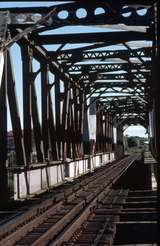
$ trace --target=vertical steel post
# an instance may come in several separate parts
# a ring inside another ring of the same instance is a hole
[[[47,162],[48,162],[49,158],[49,134],[48,130],[49,128],[48,124],[49,112],[49,93],[49,87],[48,70],[48,64],[41,63],[41,96],[42,104],[41,102],[42,108],[42,137],[43,141],[44,157]]]
[[[6,204],[8,200],[9,196],[8,184],[7,167],[7,99],[6,95],[7,89],[7,62],[6,60],[7,58],[6,53],[4,58],[5,60],[5,64],[3,67],[3,69],[2,80],[0,88],[0,190],[1,198],[0,207],[4,207]]]
[[[56,138],[55,125],[53,112],[52,103],[51,93],[49,90],[49,133],[51,146],[52,154],[52,159],[54,160],[58,160],[58,150]]]
[[[84,154],[88,154],[90,153],[89,150],[89,129],[88,114],[88,110],[86,100],[85,99],[84,110],[83,125],[83,150]],[[85,94],[85,98],[86,99],[86,95]]]
[[[79,110],[78,119],[78,125],[79,141],[79,147],[78,149],[79,157],[82,157],[83,155],[83,141],[82,143],[83,139],[82,138],[83,134],[83,130],[84,116],[84,92],[83,92],[79,90],[79,101],[77,106]]]
[[[160,227],[160,96],[159,98],[160,92],[160,82],[159,84],[160,70],[160,4],[158,0],[155,6],[155,25],[154,29],[155,33],[155,39],[153,43],[154,47],[154,51],[153,76],[152,90],[153,100],[154,120],[155,128],[154,127],[155,133],[154,135],[155,139],[155,150],[157,162],[157,217],[158,215],[157,221],[158,225],[157,236],[157,245],[160,245],[160,233],[159,235]]]
[[[60,113],[61,115],[60,108],[60,81],[57,75],[55,73],[55,116],[56,120],[55,118],[56,124],[56,137],[58,152],[58,158],[59,160],[61,156],[60,145],[60,137],[61,133],[60,128],[60,118],[61,120]]]
[[[31,98],[32,108],[32,115],[33,129],[35,141],[36,150],[37,154],[37,158],[38,162],[43,162],[44,160],[44,156],[42,144],[42,139],[41,128],[39,118],[38,107],[37,102],[37,98],[35,86],[35,82],[33,77],[33,73],[32,72],[31,81],[31,94],[32,100]]]
[[[15,146],[16,156],[17,165],[26,165],[26,157],[25,153],[24,144],[21,126],[21,122],[19,112],[16,94],[15,85],[15,80],[13,70],[13,65],[9,51],[7,53],[7,76],[8,74],[7,83],[7,89],[8,101],[10,110],[11,120],[13,132]]]
[[[32,143],[32,138],[31,119],[31,81],[32,63],[32,58],[30,54],[30,47],[25,45],[21,47],[22,55],[22,62],[23,80],[23,129],[24,143],[26,155],[26,160],[28,166],[31,162]]]
[[[105,116],[105,135],[106,143],[106,147],[105,152],[108,152],[108,111]]]
[[[159,235],[160,229],[160,99],[159,95],[160,91],[160,83],[158,83],[159,81],[157,81],[158,92],[159,92],[157,96],[158,97],[157,99],[159,103],[156,108],[158,110],[157,115],[158,119],[157,118],[158,123],[157,127],[158,129],[156,130],[159,130],[157,134],[158,134],[157,139],[158,137],[158,147],[159,155],[157,169],[157,186],[158,208],[158,245],[160,245],[160,233]],[[158,0],[157,2],[157,59],[158,65],[157,63],[158,78],[156,79],[160,78],[160,44],[160,4]],[[158,109],[157,108],[158,106]]]
[[[73,90],[73,105],[72,103],[73,111],[72,109],[73,115],[73,120],[72,127],[73,125],[72,132],[72,145],[74,149],[75,147],[75,157],[78,157],[78,146],[79,138],[78,123],[78,114],[79,110],[77,106],[78,102],[77,99],[78,101],[78,92],[77,88],[74,87]]]
[[[110,114],[108,112],[108,151],[110,154]]]
[[[111,124],[111,152],[113,152],[113,116],[112,114],[110,118]]]
[[[62,152],[63,150],[62,156],[63,160],[65,160],[67,156],[67,148],[66,148],[67,146],[65,134],[67,132],[68,128],[68,123],[67,125],[68,121],[69,110],[70,98],[70,85],[67,83],[65,83],[64,97],[62,111],[62,127],[61,131],[62,130],[64,134],[62,141],[63,139],[62,144]]]
[[[69,104],[69,105],[67,117],[66,121],[67,127],[64,132],[65,137],[64,140],[67,143],[64,143],[64,147],[66,144],[66,157],[75,159],[76,158],[75,153],[74,145],[73,140],[74,124],[74,118],[73,120],[74,116],[73,111],[72,107],[73,109],[73,104],[71,99],[70,97]]]

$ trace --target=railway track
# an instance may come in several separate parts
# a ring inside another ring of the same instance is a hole
[[[68,246],[72,245],[73,246],[93,246],[128,245],[135,245],[139,243],[145,244],[149,243],[154,246],[157,239],[157,230],[156,225],[157,221],[156,202],[156,191],[150,190],[141,190],[133,191],[121,189],[122,190],[110,190],[110,191],[105,199],[99,203],[96,209],[91,213],[89,217],[79,228],[73,235],[69,240],[65,240],[65,236],[62,243],[58,242],[59,243],[52,242],[49,246],[55,245]]]
[[[61,187],[57,188],[57,193],[59,189],[59,196],[54,197],[54,192],[50,194],[50,197],[40,202],[42,203],[31,207],[28,211],[1,226],[0,227],[0,245],[6,245],[10,246],[15,245],[47,245],[51,242],[51,245],[60,245],[69,240],[78,229],[92,214],[95,209],[101,203],[108,197],[107,200],[111,197],[117,199],[118,195],[107,196],[113,192],[111,188],[113,183],[121,176],[132,163],[134,161],[140,157],[138,156],[129,156],[116,163],[104,166],[95,172],[81,177],[72,183],[67,183]],[[102,226],[102,231],[107,228],[107,223],[111,224],[112,217],[107,221],[103,221]],[[110,200],[110,204],[114,203],[114,201]]]
[[[123,204],[124,204],[128,194],[129,190],[110,190],[110,191],[106,197],[100,202],[99,203],[96,209],[92,212],[87,220],[74,234],[69,241],[68,239],[66,243],[64,238],[63,237],[63,241],[60,245],[66,246],[73,245],[81,245],[90,246],[90,245],[94,246],[99,245],[99,246],[104,245],[112,245],[113,241],[116,231],[116,223],[120,220],[120,216],[119,214]],[[54,242],[49,245],[57,245],[59,244]],[[111,213],[114,209],[114,214],[113,212]]]

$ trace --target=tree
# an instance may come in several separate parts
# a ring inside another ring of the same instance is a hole
[[[128,147],[137,147],[137,142],[135,138],[133,137],[129,137],[128,140]]]

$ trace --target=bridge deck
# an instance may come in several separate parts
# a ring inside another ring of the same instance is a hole
[[[155,191],[129,191],[129,189],[114,189],[114,185],[119,178],[133,165],[136,160],[139,160],[139,156],[129,156],[111,165],[107,165],[100,168],[93,172],[80,177],[73,181],[62,185],[41,196],[30,200],[28,207],[23,205],[19,211],[6,212],[6,216],[11,213],[10,217],[1,221],[0,230],[0,245],[49,245],[82,245],[110,245],[115,239],[115,243],[125,241],[124,236],[125,226],[134,231],[135,226],[143,231],[143,227],[147,230],[152,230],[151,236],[145,240],[142,235],[142,240],[152,242],[155,237],[156,219],[156,195]]]

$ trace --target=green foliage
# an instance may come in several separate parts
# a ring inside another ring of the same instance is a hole
[[[126,140],[128,140],[128,147],[137,147],[137,142],[135,138],[134,137],[130,137]]]

